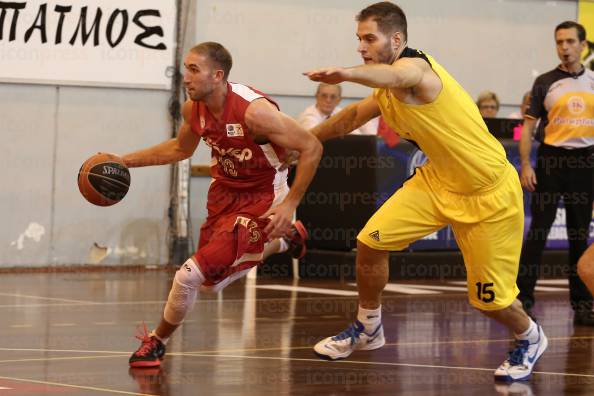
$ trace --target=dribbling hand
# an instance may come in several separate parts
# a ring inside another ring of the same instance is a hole
[[[282,171],[289,168],[290,166],[295,165],[296,165],[298,160],[300,156],[300,152],[295,150],[288,150],[286,155],[278,171]]]
[[[271,217],[270,223],[265,227],[264,232],[267,234],[269,242],[286,234],[291,225],[294,211],[295,211],[297,206],[285,201],[280,204],[270,209],[259,218],[266,218]]]

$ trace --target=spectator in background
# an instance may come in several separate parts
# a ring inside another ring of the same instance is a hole
[[[479,109],[480,113],[483,118],[496,118],[499,110],[500,104],[498,97],[495,92],[487,91],[482,91],[479,95],[476,103]]]
[[[298,116],[297,121],[300,125],[306,129],[311,129],[339,111],[343,109],[337,105],[342,101],[342,87],[338,84],[334,85],[325,83],[319,83],[315,96],[316,103],[308,107]],[[379,121],[379,117],[377,117],[350,133],[358,135],[376,135],[378,131]]]
[[[342,89],[340,85],[335,85],[323,83],[320,83],[315,94],[316,103],[306,108],[298,117],[297,122],[306,129],[310,129],[317,125],[342,109],[338,105],[342,98]]]
[[[321,123],[333,115],[341,111],[343,109],[337,105],[342,101],[342,87],[338,84],[331,84],[320,82],[317,88],[315,97],[317,102],[309,106],[297,117],[297,122],[304,128],[309,130]],[[372,119],[363,125],[349,133],[351,135],[376,135],[383,139],[387,146],[391,148],[395,147],[400,141],[400,135],[386,124],[381,115]],[[284,169],[292,164],[295,164],[298,159],[298,152],[292,151],[287,156],[281,169]]]

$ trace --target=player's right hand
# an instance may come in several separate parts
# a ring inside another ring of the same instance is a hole
[[[520,178],[521,184],[523,188],[530,192],[534,191],[537,183],[537,179],[534,170],[530,164],[522,166]]]
[[[349,69],[340,67],[327,67],[304,72],[303,74],[313,81],[322,82],[329,84],[337,84],[349,80]]]
[[[269,224],[265,227],[264,231],[267,235],[269,241],[280,237],[286,234],[291,226],[293,215],[299,202],[286,201],[286,199],[278,205],[270,209],[259,218],[270,218]]]

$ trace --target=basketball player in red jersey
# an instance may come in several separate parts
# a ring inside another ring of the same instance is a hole
[[[316,138],[298,125],[294,120],[280,111],[276,103],[262,93],[248,86],[227,82],[232,63],[231,55],[221,44],[206,42],[193,47],[185,57],[184,85],[190,98],[183,106],[183,123],[176,137],[155,146],[128,154],[122,157],[128,167],[168,164],[188,158],[193,154],[201,138],[211,147],[213,181],[209,188],[207,205],[208,216],[201,228],[197,252],[183,264],[176,273],[160,324],[150,333],[139,337],[143,343],[128,361],[132,367],[158,367],[164,355],[166,342],[193,306],[198,290],[216,292],[243,275],[269,255],[290,249],[295,258],[304,255],[304,241],[307,235],[301,223],[291,224],[293,214],[314,175],[322,154],[322,146]],[[287,169],[281,169],[286,150],[294,150],[300,153],[300,159],[291,189],[287,187]]]

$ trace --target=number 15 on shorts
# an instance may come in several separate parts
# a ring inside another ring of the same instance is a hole
[[[495,298],[495,293],[492,289],[493,285],[494,287],[494,282],[486,283],[477,282],[475,285],[476,285],[477,291],[477,298],[482,301],[486,303],[494,302]]]

